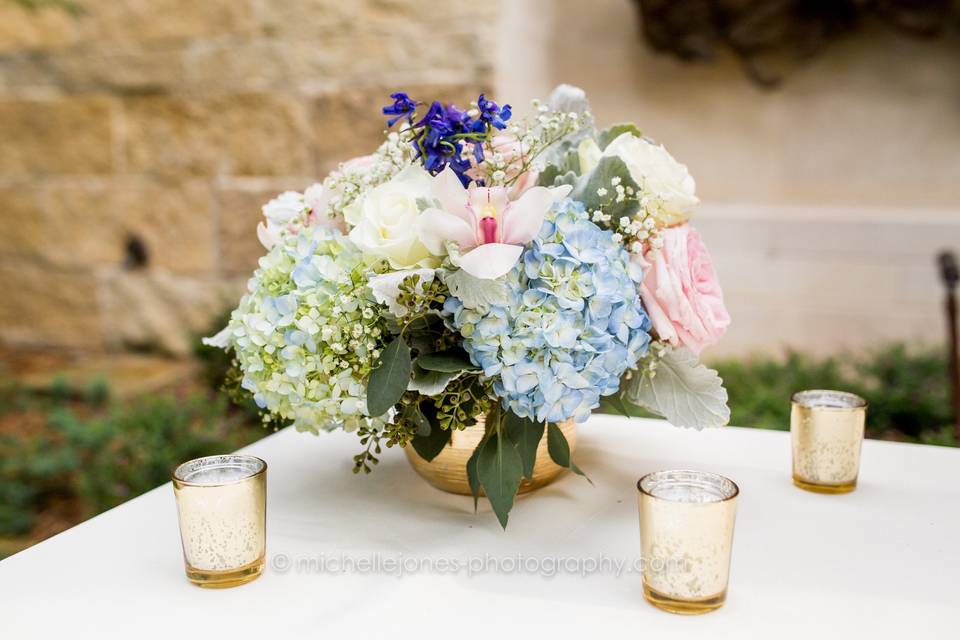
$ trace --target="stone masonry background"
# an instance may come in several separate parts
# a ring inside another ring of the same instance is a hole
[[[377,110],[391,91],[402,87],[417,95],[466,103],[491,86],[493,3],[447,0],[441,16],[429,0],[76,0],[83,12],[75,16],[56,8],[31,13],[5,0],[0,3],[0,269],[0,346],[52,347],[77,351],[152,349],[175,354],[189,353],[194,337],[235,304],[262,251],[254,233],[262,204],[281,190],[305,188],[343,160],[374,150],[385,126]]]

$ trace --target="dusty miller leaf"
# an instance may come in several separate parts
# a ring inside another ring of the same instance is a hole
[[[642,137],[642,132],[634,123],[620,123],[612,126],[600,132],[597,137],[597,143],[601,150],[605,149],[612,141],[624,133],[631,133],[637,137]]]
[[[465,307],[472,309],[484,308],[493,304],[504,304],[507,299],[507,290],[504,282],[500,280],[484,279],[476,278],[463,270],[459,269],[451,272],[445,272],[442,277],[450,292],[463,303]]]
[[[624,216],[632,216],[639,208],[639,204],[635,197],[630,197],[619,203],[615,201],[615,188],[611,182],[614,177],[620,178],[620,183],[624,188],[630,187],[639,193],[639,185],[633,180],[627,167],[623,160],[617,157],[608,156],[602,158],[594,169],[590,173],[579,178],[576,186],[571,194],[571,198],[581,201],[589,209],[602,209],[604,213],[611,215],[615,219]],[[598,193],[599,189],[604,189],[607,193],[601,197]]]
[[[644,375],[635,377],[627,389],[627,398],[630,402],[642,406],[663,417],[676,426],[700,429],[710,427],[718,427],[729,423],[730,411],[727,405],[728,395],[717,372],[697,362],[697,358],[686,348],[668,350],[657,365],[654,376]]]

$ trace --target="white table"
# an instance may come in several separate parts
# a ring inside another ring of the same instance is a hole
[[[854,494],[827,497],[794,489],[789,479],[789,439],[786,433],[730,428],[701,432],[679,430],[658,421],[596,417],[580,428],[577,461],[596,485],[570,475],[517,503],[504,533],[484,503],[475,516],[471,499],[438,492],[415,475],[399,450],[388,450],[372,475],[356,477],[350,471],[358,444],[353,434],[304,435],[287,429],[246,449],[268,461],[268,570],[256,582],[230,590],[202,590],[184,580],[173,493],[167,484],[0,563],[0,634],[4,639],[87,637],[284,638],[405,637],[417,629],[427,637],[539,638],[571,637],[704,638],[960,638],[960,450],[869,441],[864,446],[860,486]],[[367,572],[319,573],[321,555],[330,564],[399,561],[423,563],[451,560],[502,566],[520,554],[528,564],[555,557],[567,562],[632,561],[639,555],[635,480],[643,473],[672,466],[714,470],[733,478],[741,488],[728,602],[722,610],[700,617],[681,617],[660,612],[642,601],[640,576],[596,572],[589,575],[483,574],[421,572],[401,577]]]

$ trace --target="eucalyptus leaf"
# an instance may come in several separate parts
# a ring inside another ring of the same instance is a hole
[[[422,355],[416,360],[416,364],[424,370],[439,372],[458,373],[466,371],[478,370],[478,368],[471,362],[467,353],[461,349],[452,349],[441,352],[427,353]]]
[[[558,426],[553,423],[549,423],[547,431],[548,452],[551,458],[556,464],[584,477],[592,484],[592,482],[579,467],[572,462],[570,448],[565,436]]]
[[[420,409],[419,405],[410,405],[404,409],[404,416],[408,418],[417,428],[417,436],[430,436],[432,429],[430,422]]]
[[[511,509],[523,475],[523,465],[519,454],[511,442],[500,431],[492,433],[488,440],[482,445],[477,462],[478,479],[501,525],[505,529]]]
[[[696,356],[684,348],[668,350],[658,363],[653,376],[643,375],[635,377],[627,389],[627,399],[663,417],[676,426],[700,429],[723,426],[729,422],[730,411],[727,405],[728,395],[717,372],[698,362]]]
[[[476,448],[469,459],[466,466],[468,480],[473,498],[475,512],[477,511],[479,498],[481,489],[477,465],[480,452],[485,443],[484,439]]]
[[[406,390],[411,377],[412,365],[410,349],[399,335],[385,348],[381,354],[378,366],[371,371],[368,381],[367,390],[367,405],[369,415],[374,417],[383,415],[399,401]]]
[[[472,309],[484,308],[492,304],[504,304],[507,299],[507,291],[505,283],[501,280],[484,279],[476,278],[463,270],[459,269],[451,272],[444,272],[441,276],[451,293],[463,303],[465,307]]]
[[[458,376],[460,372],[449,372],[433,371],[424,369],[419,365],[420,357],[412,368],[412,376],[409,380],[406,390],[415,391],[426,396],[435,396],[441,393],[445,389],[449,382]]]
[[[508,438],[513,444],[520,456],[523,466],[523,476],[529,479],[533,480],[533,471],[538,447],[544,433],[544,423],[538,422],[517,416],[510,411],[505,418],[505,431]]]
[[[601,396],[599,410],[602,413],[614,415],[621,415],[627,417],[645,417],[649,415],[643,408],[625,400],[622,391],[616,393],[608,396]]]
[[[630,133],[637,137],[642,137],[642,132],[634,123],[618,123],[600,132],[597,137],[597,143],[601,150],[605,149],[611,142],[624,133]]]
[[[411,443],[418,455],[425,460],[432,461],[443,449],[449,442],[452,436],[450,429],[443,429],[439,424],[436,419],[435,411],[432,410],[432,405],[427,404],[421,414],[427,423],[427,434],[421,435],[420,433],[412,438]]]

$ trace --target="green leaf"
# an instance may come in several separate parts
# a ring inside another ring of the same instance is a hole
[[[436,419],[435,411],[430,403],[424,403],[423,412],[418,411],[427,424],[427,431],[423,435],[418,429],[418,433],[410,442],[419,456],[428,462],[433,460],[449,442],[452,434],[450,430],[441,428]]]
[[[469,359],[469,357],[465,351],[461,349],[451,349],[446,351],[423,354],[416,360],[416,364],[423,369],[436,372],[459,373],[465,371],[474,371],[479,369]]]
[[[513,412],[508,412],[505,419],[505,430],[507,437],[512,443],[520,456],[523,466],[523,476],[532,480],[538,445],[542,438],[545,424],[517,416]]]
[[[380,416],[384,414],[399,401],[406,390],[411,377],[412,365],[409,348],[399,335],[382,351],[378,366],[370,374],[367,387],[367,398],[368,414],[373,417]]]
[[[477,465],[478,465],[479,455],[485,441],[481,441],[473,452],[466,465],[468,480],[473,498],[475,511],[477,511],[480,492],[480,483]]]
[[[519,454],[513,444],[499,432],[494,432],[482,446],[477,462],[478,479],[501,525],[505,529],[511,509],[523,475],[523,465]]]
[[[688,349],[669,349],[658,362],[654,376],[644,375],[635,377],[627,389],[627,398],[632,402],[664,417],[675,426],[697,428],[718,427],[728,423],[730,416],[727,393],[717,372],[697,362],[697,358]]]
[[[592,484],[592,482],[577,465],[574,464],[571,458],[569,444],[560,428],[555,423],[550,423],[547,430],[548,446],[548,452],[552,460],[558,465],[568,469],[585,478]]]
[[[605,149],[611,142],[624,133],[630,133],[637,137],[642,137],[642,132],[634,123],[618,123],[600,132],[597,137],[597,143],[601,150]]]
[[[616,393],[608,396],[601,396],[599,410],[600,413],[615,415],[621,415],[629,418],[636,417],[647,417],[650,415],[644,409],[625,400],[622,395],[622,390]]]
[[[630,187],[639,193],[639,186],[633,179],[624,161],[618,157],[603,157],[589,175],[581,176],[570,197],[575,200],[581,201],[589,209],[601,209],[615,219],[624,216],[631,217],[639,208],[639,204],[635,197],[626,198],[623,202],[614,202],[614,187],[612,183],[613,178],[618,177],[623,188]],[[606,189],[606,195],[602,196],[597,194],[600,189]]]
[[[458,376],[458,373],[452,373],[426,370],[420,367],[419,361],[412,366],[412,376],[409,381],[407,386],[407,390],[414,391],[427,396],[435,396],[441,393],[446,387],[449,382]]]
[[[417,435],[424,436],[429,436],[431,433],[431,425],[429,421],[420,409],[420,405],[408,405],[404,411],[404,416],[408,418],[417,428]]]
[[[503,304],[507,298],[507,290],[505,284],[502,280],[481,279],[473,276],[461,269],[450,272],[445,272],[440,275],[451,293],[461,301],[465,307],[472,309],[484,308],[492,304]]]

